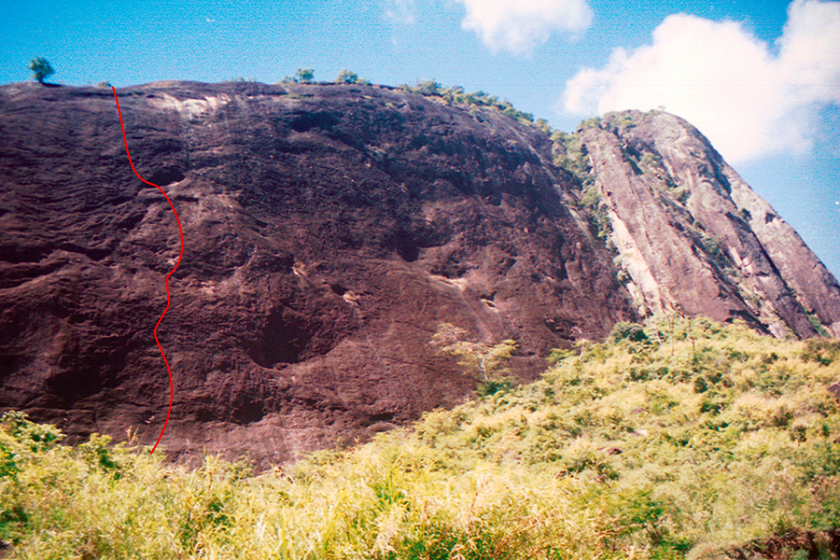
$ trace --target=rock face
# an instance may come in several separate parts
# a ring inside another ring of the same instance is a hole
[[[610,255],[562,200],[575,188],[571,176],[550,166],[551,143],[543,133],[490,110],[473,113],[412,93],[380,87],[167,84],[119,89],[129,146],[138,173],[167,190],[183,222],[186,256],[171,282],[172,306],[158,333],[176,378],[173,414],[161,446],[171,453],[208,449],[281,461],[342,438],[350,441],[415,417],[434,406],[452,406],[470,392],[475,382],[452,360],[436,355],[428,343],[440,322],[451,322],[490,344],[512,337],[521,343],[514,367],[525,379],[543,369],[546,352],[577,337],[602,337],[615,321],[635,316],[612,268]],[[3,87],[0,99],[2,193],[0,197],[1,404],[53,421],[72,434],[96,430],[121,436],[131,426],[144,443],[154,442],[165,418],[169,394],[168,378],[151,332],[165,304],[164,278],[178,255],[178,232],[166,199],[134,176],[127,162],[112,91],[93,88],[44,88],[20,85]]]
[[[633,293],[641,314],[679,309],[690,315],[702,314],[723,322],[739,316],[755,327],[781,337],[790,334],[805,338],[823,333],[840,337],[840,288],[834,278],[789,225],[726,164],[704,136],[685,121],[663,112],[648,113],[630,112],[606,116],[598,125],[580,130],[580,142],[586,148],[596,188],[611,225],[610,237],[619,255],[618,264],[626,273],[628,289]]]
[[[436,354],[428,341],[442,321],[465,328],[473,339],[493,344],[510,337],[521,343],[511,368],[525,380],[540,372],[549,349],[604,336],[616,322],[675,308],[725,321],[740,317],[776,335],[815,336],[815,324],[840,335],[840,291],[835,280],[788,226],[750,190],[691,126],[667,114],[632,115],[633,126],[621,128],[607,120],[579,132],[600,202],[586,207],[579,178],[551,162],[560,150],[543,130],[486,108],[454,104],[440,97],[377,86],[164,83],[119,89],[131,156],[142,177],[163,187],[179,211],[185,238],[184,260],[171,281],[172,305],[158,332],[174,374],[174,408],[161,447],[174,456],[209,451],[234,456],[249,454],[263,464],[284,461],[335,442],[361,440],[438,406],[452,406],[469,394],[475,383],[452,359]],[[124,438],[129,427],[142,443],[154,443],[166,415],[170,383],[151,332],[166,303],[164,280],[178,254],[178,230],[164,196],[135,177],[127,162],[112,91],[98,88],[52,88],[19,84],[0,88],[0,407],[22,409],[77,436],[96,431]],[[598,234],[599,215],[609,217],[608,244]]]

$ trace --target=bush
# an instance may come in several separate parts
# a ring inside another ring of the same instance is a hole
[[[18,442],[28,447],[32,452],[45,451],[55,446],[64,436],[58,429],[51,425],[34,423],[30,421],[25,413],[17,411],[10,411],[5,413],[0,418],[0,423],[11,436],[15,438]]]
[[[610,335],[611,340],[617,343],[625,339],[634,342],[640,342],[649,341],[642,325],[626,322],[619,322],[613,328]]]
[[[485,343],[466,340],[466,331],[449,323],[442,323],[432,338],[431,344],[438,348],[438,352],[460,358],[459,364],[463,366],[485,384],[484,390],[486,394],[492,394],[508,386],[506,376],[508,372],[505,364],[512,356],[518,345],[516,341],[509,339],[505,340],[498,344],[491,346]]]
[[[802,360],[815,362],[825,366],[832,364],[840,354],[840,341],[835,340],[815,339],[809,339],[806,343],[805,350],[802,355]]]
[[[417,84],[412,90],[416,92],[428,95],[433,95],[441,93],[441,84],[440,84],[434,80],[427,80]]]

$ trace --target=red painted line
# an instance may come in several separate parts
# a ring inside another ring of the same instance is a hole
[[[164,361],[168,373],[170,385],[170,393],[169,406],[165,422],[158,438],[150,453],[153,453],[160,442],[169,420],[172,408],[174,391],[174,387],[172,375],[170,367],[163,349],[158,339],[157,330],[164,318],[170,306],[170,300],[169,279],[175,272],[180,264],[184,250],[184,242],[182,226],[176,210],[173,203],[161,187],[142,178],[135,168],[131,159],[128,147],[126,135],[117,95],[115,87],[111,86],[113,91],[118,112],[127,155],[131,167],[135,174],[142,182],[155,187],[160,191],[169,203],[175,217],[178,226],[180,237],[180,253],[177,261],[174,267],[166,277],[165,284],[167,296],[167,304],[153,331],[154,337]]]

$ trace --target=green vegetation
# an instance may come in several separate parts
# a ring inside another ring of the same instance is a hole
[[[279,83],[285,85],[291,84],[298,83],[307,83],[305,84],[313,83],[314,79],[314,70],[310,68],[299,68],[295,73],[294,77],[286,76]]]
[[[572,174],[578,181],[580,190],[577,205],[589,221],[598,238],[603,240],[611,252],[617,251],[610,238],[612,231],[612,224],[608,214],[607,206],[603,203],[599,187],[596,183],[596,178],[590,163],[588,151],[582,140],[583,131],[587,128],[601,126],[601,119],[595,118],[582,122],[574,134],[568,134],[558,130],[550,135],[553,143],[554,165],[564,169]]]
[[[353,84],[357,83],[358,78],[357,74],[346,69],[342,69],[337,76],[335,80],[336,83]]]
[[[296,80],[302,83],[311,83],[314,79],[314,70],[310,68],[304,68],[302,69],[298,69],[295,76]]]
[[[596,116],[585,120],[581,122],[576,130],[576,133],[579,133],[588,128],[600,128],[602,125],[602,121],[601,117]]]
[[[827,339],[812,339],[807,342],[806,348],[802,355],[802,359],[808,362],[814,362],[825,366],[829,366],[840,358],[840,341]]]
[[[632,128],[637,124],[634,119],[635,114],[632,112],[625,111],[623,112],[609,112],[602,116],[601,122],[602,122],[608,126],[617,128],[619,131],[624,132]]]
[[[598,116],[581,122],[575,132],[571,134],[560,131],[553,132],[550,137],[553,143],[554,165],[570,172],[578,181],[580,188],[578,204],[596,232],[598,237],[604,240],[609,250],[616,252],[615,248],[610,240],[612,225],[608,215],[607,209],[602,200],[599,188],[595,181],[595,174],[591,166],[588,150],[582,140],[583,133],[589,128],[601,128],[609,125]],[[616,114],[610,114],[614,118]]]
[[[509,388],[514,383],[505,364],[512,356],[518,346],[516,341],[508,339],[496,345],[491,346],[483,342],[476,342],[467,340],[465,330],[448,323],[442,323],[430,342],[442,353],[454,356],[459,358],[459,364],[479,380],[478,393],[483,396],[490,395]]]
[[[810,323],[820,336],[825,337],[829,336],[824,327],[817,316],[812,313],[808,313],[808,319]]]
[[[577,205],[589,221],[598,238],[603,240],[611,252],[617,251],[610,238],[612,231],[612,223],[609,217],[607,205],[603,203],[599,187],[596,183],[594,173],[591,167],[588,151],[581,138],[584,122],[575,134],[568,134],[561,131],[556,131],[551,135],[551,139],[554,144],[554,165],[562,168],[571,173],[579,182],[579,197],[577,201]]]
[[[594,188],[595,177],[590,164],[588,152],[586,146],[582,144],[580,133],[568,134],[561,131],[556,131],[551,135],[551,139],[554,144],[554,164],[565,169],[570,172],[580,181],[584,197],[589,199],[581,204],[586,208],[597,206],[598,200],[597,189]]]
[[[824,340],[797,342],[762,337],[740,325],[724,326],[705,320],[675,320],[657,325],[618,324],[606,342],[552,352],[553,364],[537,382],[501,391],[451,410],[430,412],[412,428],[378,435],[371,443],[347,450],[317,452],[282,474],[279,469],[253,478],[246,467],[209,457],[195,470],[163,464],[160,452],[151,455],[133,444],[112,446],[99,435],[76,447],[64,446],[56,428],[33,424],[15,412],[0,420],[0,536],[19,558],[408,559],[504,559],[721,558],[735,546],[756,551],[763,540],[805,530],[820,532],[840,527],[840,407],[825,388],[840,377],[840,342]],[[816,539],[819,558],[831,558],[826,539]],[[806,551],[788,550],[790,558],[809,557]]]
[[[645,174],[655,179],[653,186],[661,192],[665,193],[672,200],[680,205],[685,205],[691,192],[687,185],[678,186],[666,168],[660,155],[649,152],[643,152],[640,158],[636,160],[635,165]]]
[[[342,69],[337,76],[335,80],[336,83],[346,84],[365,85],[369,85],[370,83],[367,79],[359,78],[357,74],[351,71],[346,69]]]
[[[534,124],[534,115],[516,109],[511,102],[507,100],[501,101],[495,96],[490,95],[482,91],[467,93],[462,86],[445,87],[434,80],[426,80],[412,87],[404,84],[403,89],[424,95],[437,96],[450,103],[455,103],[494,110],[526,124]],[[547,128],[547,122],[543,121],[536,125],[543,129]],[[473,116],[478,117],[478,112],[472,112]]]
[[[46,78],[55,73],[55,71],[47,60],[42,57],[38,57],[31,60],[29,66],[30,69],[33,73],[33,79],[37,80],[39,83],[43,84]]]

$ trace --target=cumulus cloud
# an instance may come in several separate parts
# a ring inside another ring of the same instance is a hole
[[[507,50],[516,54],[528,54],[537,46],[546,42],[554,31],[581,32],[591,24],[592,12],[585,0],[456,0],[464,5],[467,14],[462,22],[462,28],[466,30],[476,32],[484,43],[495,52],[502,50]]]
[[[704,132],[723,155],[731,161],[742,161],[787,150],[802,151],[810,148],[814,121],[819,110],[829,104],[840,104],[840,3],[815,0],[796,0],[788,7],[788,19],[782,35],[777,42],[779,54],[772,54],[769,45],[749,34],[740,24],[730,21],[717,22],[682,14],[672,15],[665,19],[653,33],[653,43],[631,51],[616,48],[605,68],[584,68],[567,82],[561,106],[568,112],[587,114],[627,109],[649,110],[662,105],[670,112],[685,118]]]

